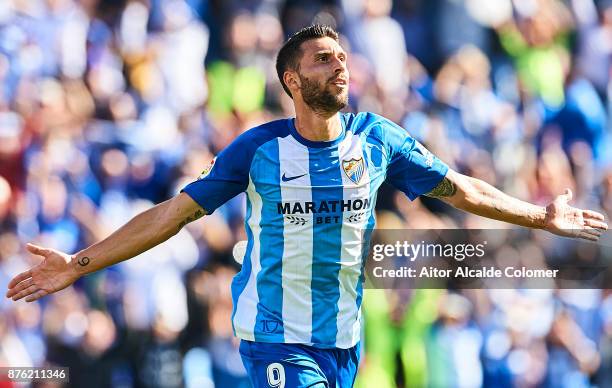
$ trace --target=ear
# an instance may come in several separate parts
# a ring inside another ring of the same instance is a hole
[[[301,86],[301,83],[298,75],[296,71],[290,70],[286,70],[283,75],[283,80],[284,82],[292,93],[292,95],[293,95],[295,91],[299,90]]]

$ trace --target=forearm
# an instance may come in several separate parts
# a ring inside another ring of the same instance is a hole
[[[491,185],[481,180],[468,177],[472,182],[473,191],[466,199],[461,208],[466,211],[485,217],[514,224],[532,228],[545,228],[546,208],[529,203],[510,196],[497,189]]]
[[[79,275],[90,273],[136,256],[165,241],[177,233],[186,224],[204,215],[203,211],[199,209],[187,216],[182,210],[172,206],[172,199],[139,214],[109,236],[101,241],[73,255],[71,264]]]
[[[497,189],[491,185],[481,180],[454,173],[453,182],[456,187],[456,191],[453,195],[446,198],[441,198],[455,207],[474,214],[485,217],[522,226],[533,228],[545,228],[546,208],[523,201],[508,195]]]

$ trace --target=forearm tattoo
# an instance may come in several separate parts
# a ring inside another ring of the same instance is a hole
[[[447,178],[445,177],[436,187],[428,193],[424,195],[436,198],[449,197],[453,196],[457,190],[456,185]]]
[[[181,221],[179,225],[179,229],[183,228],[183,227],[189,223],[198,219],[202,217],[205,213],[204,211],[200,209],[201,210],[197,210],[193,215],[186,218],[185,220]]]
[[[90,258],[86,256],[84,256],[77,260],[77,264],[78,264],[83,267],[88,265],[90,262]]]

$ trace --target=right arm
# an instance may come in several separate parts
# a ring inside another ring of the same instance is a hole
[[[136,256],[165,241],[179,232],[186,224],[203,217],[206,213],[189,195],[181,193],[171,199],[161,203],[139,214],[105,239],[73,255],[69,255],[52,249],[39,247],[28,243],[27,248],[30,252],[44,257],[43,261],[29,270],[18,275],[9,282],[6,296],[16,301],[26,296],[26,301],[31,302],[51,293],[64,289],[82,276]]]
[[[71,264],[75,272],[80,276],[90,273],[136,256],[158,245],[178,233],[183,226],[204,216],[206,212],[186,193],[181,193],[176,196],[149,209],[137,215],[105,239],[83,250],[72,256]]]
[[[23,298],[30,302],[69,286],[82,276],[133,257],[161,243],[177,233],[186,224],[214,211],[220,206],[241,192],[245,191],[249,183],[249,172],[254,153],[259,146],[274,138],[278,134],[268,128],[244,132],[217,156],[211,163],[207,171],[197,180],[187,185],[180,194],[136,216],[118,230],[99,242],[73,255],[28,244],[27,249],[31,252],[44,258],[41,263],[18,275],[10,281],[6,296],[15,300]]]

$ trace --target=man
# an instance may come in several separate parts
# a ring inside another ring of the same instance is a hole
[[[407,134],[405,130],[382,117],[369,113],[339,114],[347,104],[349,75],[346,65],[347,55],[339,44],[337,33],[326,26],[311,26],[300,31],[287,41],[278,54],[277,71],[283,87],[293,100],[297,117],[267,123],[245,132],[219,154],[207,175],[188,185],[177,196],[138,215],[104,240],[72,255],[29,244],[28,251],[44,257],[42,263],[17,276],[10,282],[7,297],[32,301],[67,287],[81,276],[133,257],[170,238],[186,224],[212,212],[240,192],[247,192],[247,211],[245,225],[248,241],[242,269],[231,284],[234,306],[232,321],[235,334],[241,339],[240,352],[254,387],[347,387],[353,384],[358,367],[364,250],[374,226],[374,207],[377,189],[385,179],[414,199],[422,194],[441,199],[458,208],[483,216],[529,227],[544,229],[559,235],[596,240],[607,227],[602,214],[569,206],[571,191],[561,195],[545,208],[521,201],[504,194],[486,183],[454,172]]]

